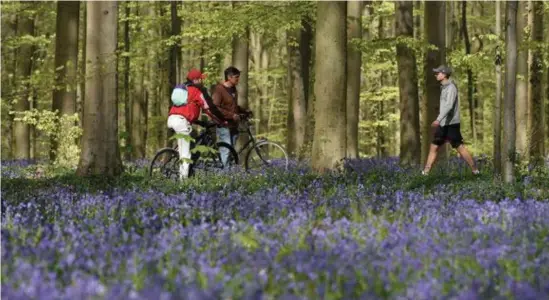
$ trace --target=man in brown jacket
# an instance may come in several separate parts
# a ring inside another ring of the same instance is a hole
[[[224,82],[217,84],[214,89],[212,96],[214,103],[228,122],[228,127],[217,127],[217,137],[218,141],[226,142],[234,147],[236,145],[236,141],[238,137],[238,123],[240,119],[240,113],[247,113],[238,106],[238,95],[236,87],[239,83],[240,71],[236,68],[230,65],[224,72],[225,81]],[[224,149],[220,149],[223,164],[225,165],[228,157],[228,150],[223,148]]]

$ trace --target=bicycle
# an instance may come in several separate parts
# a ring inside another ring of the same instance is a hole
[[[284,148],[279,144],[264,138],[256,138],[252,132],[252,125],[249,119],[253,116],[251,112],[249,113],[240,115],[241,119],[239,123],[239,133],[245,133],[249,138],[243,147],[236,152],[240,157],[246,150],[245,161],[245,167],[246,171],[257,169],[264,167],[280,167],[287,171],[289,163],[289,158]]]
[[[238,165],[238,155],[233,147],[227,143],[221,142],[215,143],[215,129],[218,125],[211,122],[198,120],[194,123],[205,129],[196,137],[194,142],[191,142],[191,162],[189,170],[189,177],[194,176],[198,172],[202,171],[206,172],[216,170],[220,170]],[[175,180],[179,180],[179,169],[180,161],[178,147],[166,147],[157,151],[149,167],[149,177],[164,177]],[[226,168],[222,163],[219,150],[223,148],[227,148],[229,155]],[[196,146],[204,146],[199,148]]]

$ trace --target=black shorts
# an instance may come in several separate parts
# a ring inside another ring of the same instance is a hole
[[[453,124],[445,126],[439,126],[435,129],[433,142],[432,143],[439,146],[443,145],[445,142],[449,142],[453,148],[456,148],[463,144],[463,139],[460,130],[460,123],[456,124]]]

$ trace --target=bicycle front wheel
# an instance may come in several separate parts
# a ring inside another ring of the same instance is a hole
[[[288,156],[284,148],[280,145],[274,142],[268,141],[263,141],[254,145],[252,149],[249,150],[246,156],[246,160],[245,165],[247,171],[253,170],[257,170],[265,168],[273,168],[271,167],[280,168],[285,170],[288,168],[289,162]]]
[[[179,178],[179,153],[175,149],[171,148],[163,148],[157,152],[150,165],[149,170],[149,176],[152,178],[166,178],[176,180]]]
[[[226,143],[222,142],[218,142],[213,150],[214,151],[206,151],[197,155],[195,159],[193,159],[193,164],[191,168],[193,176],[197,174],[204,173],[218,172],[222,170],[230,170],[238,165],[238,156],[236,152],[233,147]],[[224,163],[222,158],[226,158]]]

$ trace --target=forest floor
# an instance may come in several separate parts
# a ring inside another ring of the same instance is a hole
[[[145,174],[147,161],[126,163],[126,173],[116,179],[75,177],[74,170],[61,170],[37,163],[17,161],[2,161],[2,207],[1,238],[2,244],[1,297],[8,299],[124,299],[442,299],[486,299],[490,298],[549,299],[549,166],[520,173],[515,184],[495,183],[488,163],[481,164],[481,176],[473,176],[463,162],[451,159],[443,169],[440,164],[427,176],[420,176],[420,170],[399,167],[397,159],[364,159],[347,162],[344,171],[320,175],[313,173],[308,167],[294,163],[289,171],[275,170],[252,174],[243,172],[215,174],[208,178],[192,178],[183,183],[149,179]]]

